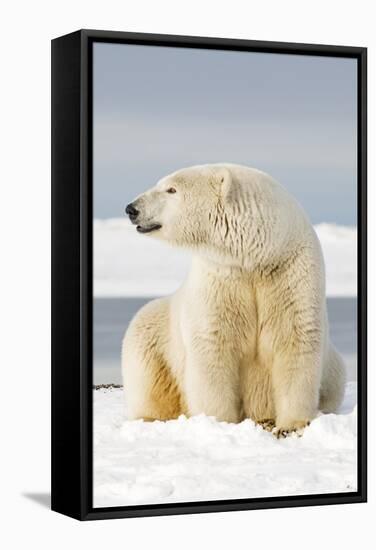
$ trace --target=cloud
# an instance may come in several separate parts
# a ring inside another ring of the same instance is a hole
[[[134,116],[96,115],[94,125],[94,160],[96,168],[105,167],[127,166],[141,167],[144,163],[160,165],[167,162],[178,167],[200,162],[228,161],[252,164],[258,167],[271,164],[298,169],[304,167],[350,170],[356,168],[356,129],[349,123],[342,121],[331,125],[316,119],[306,120],[290,119],[273,121],[265,119],[243,120],[238,117],[228,117],[221,119],[206,117],[190,117],[182,115],[173,119],[166,118]]]

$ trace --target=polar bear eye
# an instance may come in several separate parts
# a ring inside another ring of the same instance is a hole
[[[171,194],[176,193],[176,189],[172,187],[171,187],[167,189],[166,192]]]

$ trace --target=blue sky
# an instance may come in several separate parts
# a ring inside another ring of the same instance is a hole
[[[331,222],[348,225],[356,225],[357,120],[356,59],[253,53],[96,43],[94,47],[94,215],[97,219],[123,216],[124,206],[142,191],[154,185],[159,178],[184,166],[214,162],[232,162],[253,166],[268,172],[279,181],[294,195],[307,211],[312,223]]]

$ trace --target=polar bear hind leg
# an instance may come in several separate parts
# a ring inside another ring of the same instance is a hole
[[[164,299],[151,301],[139,311],[129,327],[123,340],[122,361],[122,369],[124,389],[126,397],[127,418],[132,419],[144,419],[145,421],[166,420],[178,417],[183,411],[181,404],[181,396],[173,376],[163,355],[163,340],[166,336],[168,328],[168,305]]]
[[[346,372],[344,363],[341,357],[335,348],[330,343],[327,355],[324,361],[321,383],[320,390],[320,395],[319,408],[322,412],[327,413],[336,412],[338,408],[341,404],[344,396],[346,377]]]

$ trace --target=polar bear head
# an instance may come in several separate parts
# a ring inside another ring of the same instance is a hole
[[[263,172],[242,166],[222,164],[214,164],[185,168],[163,178],[152,188],[139,196],[126,207],[126,212],[139,232],[168,242],[174,245],[186,247],[214,260],[246,267],[265,256],[269,258],[277,253],[289,233],[289,228],[295,216],[288,195],[283,188]]]

